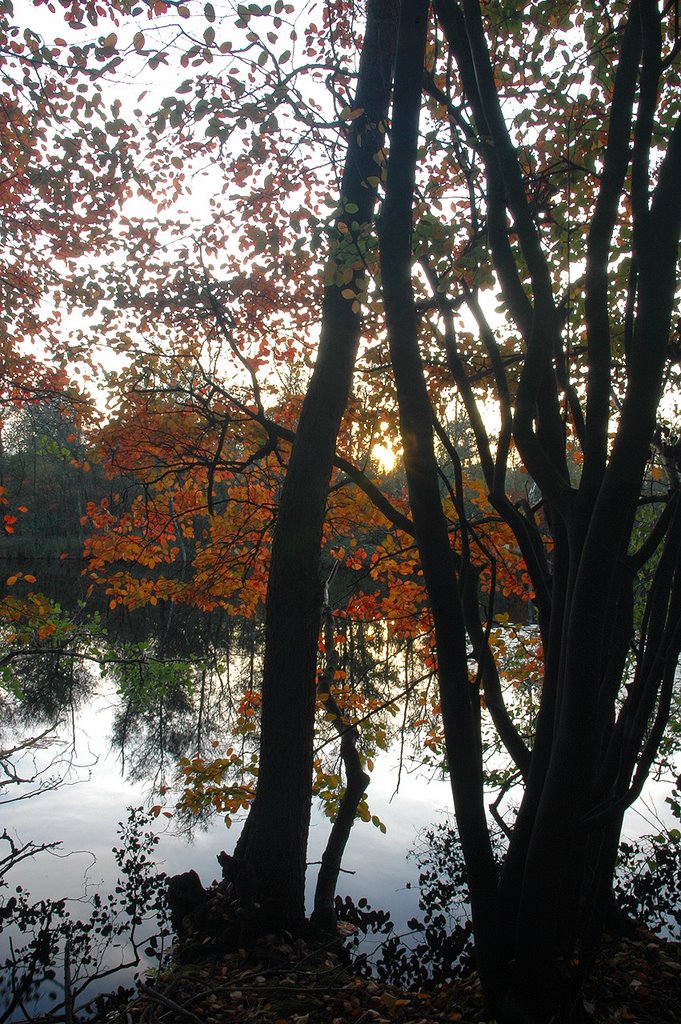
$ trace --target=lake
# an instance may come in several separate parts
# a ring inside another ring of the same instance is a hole
[[[47,790],[29,797],[36,783],[13,784],[7,775],[4,781],[4,827],[18,845],[59,843],[59,847],[22,860],[6,877],[6,899],[19,884],[36,900],[65,898],[72,916],[86,916],[93,896],[105,898],[116,882],[117,866],[111,849],[120,844],[116,824],[126,819],[129,806],[151,806],[161,799],[172,809],[175,790],[159,798],[158,786],[173,783],[178,757],[234,742],[247,751],[257,746],[257,728],[230,739],[229,722],[233,720],[235,704],[258,683],[260,636],[247,625],[225,630],[225,621],[212,624],[212,646],[200,643],[190,680],[179,660],[174,666],[175,680],[160,685],[156,662],[158,638],[151,646],[147,629],[127,635],[117,655],[130,661],[134,643],[141,660],[149,659],[149,678],[137,679],[139,664],[122,670],[119,664],[99,666],[90,660],[37,658],[16,672],[23,697],[5,700],[0,748],[6,751],[46,731],[58,717],[62,723],[42,738],[37,749],[24,749],[11,759],[11,769],[18,778],[42,778]],[[449,786],[435,767],[411,770],[408,743],[402,768],[399,772],[400,745],[380,752],[373,737],[365,748],[375,761],[368,796],[370,808],[388,827],[385,835],[371,824],[357,821],[346,852],[338,893],[357,899],[366,895],[374,907],[389,908],[399,930],[417,910],[418,890],[413,886],[418,869],[405,858],[421,830],[452,805]],[[189,830],[186,821],[159,815],[153,826],[160,838],[153,857],[168,876],[194,868],[206,886],[221,875],[216,856],[223,849],[231,852],[242,825],[239,815],[228,830],[219,814]],[[374,700],[400,684],[385,654],[385,638],[378,636],[353,641],[358,666],[348,668],[364,677],[378,666],[380,679],[370,685]],[[310,903],[316,879],[315,861],[320,860],[331,823],[316,805],[310,833],[308,885]],[[192,634],[191,623],[178,616],[176,632],[164,631],[165,657],[189,656],[183,640]],[[50,1006],[45,993],[4,1019],[14,1021]],[[337,749],[333,732],[322,726],[320,741],[329,764],[336,767]],[[377,717],[383,742],[390,743],[392,717],[383,707]],[[0,953],[5,960],[12,929],[0,936]],[[151,700],[140,700],[142,683],[150,689]],[[111,980],[91,990],[110,987]]]
[[[118,869],[111,849],[120,845],[116,825],[126,819],[129,807],[156,804],[159,784],[172,786],[177,760],[197,750],[236,741],[247,751],[257,743],[257,728],[228,739],[235,704],[257,684],[260,653],[259,631],[221,621],[208,629],[212,644],[200,643],[189,686],[179,659],[174,671],[182,686],[159,675],[152,657],[149,679],[140,678],[140,664],[103,666],[78,660],[56,668],[44,662],[23,673],[24,695],[6,721],[0,744],[5,750],[60,717],[62,724],[33,751],[25,751],[12,761],[17,774],[25,778],[50,765],[55,755],[73,763],[60,785],[24,800],[31,784],[4,786],[4,827],[17,842],[60,843],[59,848],[21,861],[7,877],[6,898],[18,883],[36,900],[65,898],[74,917],[88,913],[88,901],[97,894],[104,899],[115,883]],[[431,765],[420,764],[419,743],[402,750],[399,734],[403,711],[394,719],[384,707],[369,745],[375,762],[368,794],[369,807],[387,825],[386,835],[369,823],[355,822],[337,891],[356,900],[366,896],[373,907],[389,910],[398,932],[407,931],[407,921],[418,912],[418,863],[406,857],[426,827],[451,813],[451,792],[433,755]],[[242,823],[238,816],[229,830],[219,814],[188,831],[185,821],[158,815],[153,826],[160,838],[153,857],[168,876],[195,868],[205,887],[221,875],[216,856],[222,848],[231,853]],[[368,688],[375,703],[393,692],[410,692],[411,676],[420,666],[400,645],[390,652],[379,629],[353,637],[354,664],[346,663],[350,677]],[[632,836],[658,831],[669,815],[664,799],[670,786],[651,782],[642,801],[627,816],[626,831]],[[331,823],[315,804],[309,846],[308,896],[310,904],[316,878],[315,863],[321,856]],[[177,616],[173,631],[164,631],[165,657],[188,657],[187,638],[198,639],[191,620]],[[45,991],[28,1002],[0,1020],[18,1021],[50,1007]],[[149,631],[128,634],[119,654],[129,659],[133,643],[150,658]],[[90,995],[121,983],[116,976],[94,986]],[[145,702],[139,697],[143,682],[152,687],[153,699]],[[7,952],[11,932],[0,936],[2,961]],[[110,948],[107,964],[114,966],[121,952]],[[377,749],[377,736],[382,735],[388,750]],[[175,792],[172,788],[164,800],[172,808]],[[331,765],[337,756],[329,744]]]

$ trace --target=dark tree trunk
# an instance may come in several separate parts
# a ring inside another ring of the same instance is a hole
[[[648,184],[652,115],[661,71],[659,17],[656,4],[633,1],[616,79],[605,167],[587,246],[586,317],[588,352],[587,416],[563,371],[559,325],[548,265],[501,109],[477,0],[437,3],[477,125],[489,185],[489,237],[498,277],[526,347],[514,404],[514,437],[525,464],[539,485],[554,543],[551,576],[541,594],[545,673],[538,729],[529,764],[525,796],[513,833],[500,886],[496,881],[484,814],[480,753],[478,695],[467,679],[464,622],[484,663],[484,649],[468,608],[463,617],[456,576],[465,574],[465,556],[453,558],[440,502],[430,406],[418,347],[418,324],[412,290],[410,231],[418,133],[419,35],[414,24],[427,15],[425,3],[403,5],[387,189],[381,227],[382,279],[413,523],[435,627],[444,729],[457,818],[469,878],[478,960],[489,1005],[500,1021],[526,1024],[568,1019],[597,946],[609,900],[622,812],[642,786],[669,710],[670,687],[681,641],[681,545],[674,497],[667,518],[637,562],[629,550],[642,477],[654,431],[671,321],[681,214],[681,122],[673,128],[649,203]],[[630,157],[621,132],[633,132],[632,171],[633,232],[637,272],[627,356],[628,385],[613,445],[609,447],[609,397],[612,380],[607,278],[614,227]],[[635,676],[618,706],[633,627],[631,587],[634,574],[666,535],[646,611]],[[565,433],[560,411],[561,391],[567,396],[586,458],[580,488],[572,488],[567,471]],[[494,502],[539,571],[523,522],[505,503],[498,482],[505,471],[503,460],[487,468]],[[511,214],[531,298],[507,238],[506,211]],[[450,361],[461,387],[465,367]]]
[[[397,392],[405,471],[417,545],[435,627],[440,691],[448,761],[458,826],[467,867],[473,908],[477,959],[484,986],[491,994],[499,977],[499,949],[504,937],[496,933],[496,870],[485,816],[479,720],[480,714],[479,691],[469,682],[464,615],[457,583],[456,568],[440,496],[438,470],[433,443],[433,414],[427,391],[419,349],[417,317],[411,279],[412,262],[411,233],[420,104],[429,3],[425,0],[405,0],[402,5],[395,77],[395,94],[387,187],[380,229],[381,270],[391,357]]]
[[[335,933],[336,927],[335,894],[343,856],[353,826],[360,801],[370,782],[370,778],[364,770],[357,746],[358,729],[345,719],[331,690],[338,661],[334,645],[334,617],[326,590],[322,616],[326,662],[325,671],[319,675],[318,692],[324,710],[341,738],[341,754],[346,776],[346,783],[323,855],[316,886],[311,924],[318,932]]]
[[[539,235],[523,190],[519,163],[500,108],[478,0],[436,0],[438,15],[458,63],[462,86],[474,117],[488,181],[488,227],[490,246],[501,290],[527,347],[514,405],[514,436],[523,460],[539,485],[554,541],[551,580],[542,599],[545,670],[541,707],[522,805],[514,827],[500,885],[498,931],[508,937],[508,959],[493,995],[503,993],[496,1012],[502,1021],[535,1022],[567,1018],[597,944],[609,900],[622,812],[641,788],[668,712],[668,690],[679,650],[681,587],[675,497],[655,543],[667,536],[651,590],[635,675],[618,707],[632,634],[632,580],[656,544],[637,560],[629,551],[641,481],[654,431],[671,320],[681,213],[681,123],[671,130],[655,188],[650,183],[650,147],[662,65],[659,9],[653,2],[634,0],[621,33],[620,59],[614,82],[607,148],[587,244],[585,285],[588,368],[585,417],[561,370],[555,306]],[[628,300],[627,389],[613,445],[608,436],[612,385],[609,278],[613,236],[629,172],[631,176],[634,291]],[[579,489],[570,488],[566,474],[558,404],[561,388],[570,402],[585,459]],[[506,213],[510,212],[525,269],[522,277],[508,240]],[[517,525],[496,493],[494,503],[522,544]],[[529,277],[532,299],[524,290]]]
[[[361,328],[360,309],[340,293],[348,284],[333,283],[325,287],[318,357],[305,400],[282,491],[273,542],[266,606],[265,648],[259,777],[256,797],[234,854],[246,879],[244,898],[257,909],[262,927],[298,929],[304,921],[304,883],[310,810],[315,700],[315,679],[322,596],[319,568],[321,539],[330,477],[341,419],[347,404]],[[382,148],[391,90],[397,18],[397,0],[369,0],[365,35],[354,106],[364,113],[350,122],[350,134],[338,208],[350,207],[348,214],[338,216],[346,230],[338,231],[329,260],[338,275],[362,257],[377,198],[377,163],[374,157]],[[357,269],[354,284],[359,286],[365,272]]]

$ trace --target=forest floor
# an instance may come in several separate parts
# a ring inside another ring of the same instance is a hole
[[[272,1024],[446,1024],[481,1024],[488,1021],[478,980],[474,974],[427,991],[412,991],[354,976],[343,955],[328,948],[270,939],[249,955],[239,951],[192,962],[175,962],[167,971],[141,985],[138,995],[123,1011],[110,1012],[104,1019],[111,1024]],[[585,991],[579,1016],[585,1024],[663,1024],[681,1021],[681,944],[665,942],[642,928],[634,937],[607,941]]]

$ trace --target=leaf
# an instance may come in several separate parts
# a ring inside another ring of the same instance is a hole
[[[145,39],[144,33],[142,31],[138,31],[133,38],[133,47],[138,51],[144,47]]]
[[[348,121],[352,121],[360,117],[364,112],[364,108],[361,107],[353,109],[348,106],[346,106],[341,109],[339,116],[341,120]]]
[[[207,20],[211,22],[215,21],[216,16],[214,7],[212,3],[206,3],[204,7],[204,14]]]

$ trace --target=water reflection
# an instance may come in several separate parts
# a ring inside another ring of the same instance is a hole
[[[172,815],[173,830],[191,832],[197,845],[189,852],[165,854],[174,859],[168,873],[197,866],[206,884],[218,873],[215,854],[228,843],[221,817],[237,818],[253,782],[253,761],[257,748],[263,626],[257,621],[242,621],[219,611],[205,615],[185,606],[162,604],[132,612],[98,605],[88,617],[82,605],[66,603],[67,583],[54,581],[54,594],[58,593],[65,617],[71,612],[79,627],[66,653],[56,651],[54,639],[49,637],[33,662],[19,657],[12,664],[14,686],[24,697],[6,691],[5,699],[17,724],[23,714],[31,723],[61,721],[103,738],[135,795],[124,794],[109,761],[107,784],[118,793],[119,802],[133,803],[138,793]],[[423,781],[411,785],[411,798],[401,819],[388,802],[397,786],[410,790],[409,767],[429,761],[436,776],[443,763],[436,690],[431,668],[423,661],[417,639],[391,636],[384,622],[356,622],[336,615],[319,660],[344,718],[358,725],[358,749],[371,780],[367,804],[361,805],[360,816],[370,824],[355,825],[343,865],[358,876],[343,876],[343,890],[357,898],[369,892],[375,905],[392,906],[396,923],[409,916],[409,908],[396,913],[394,891],[404,884],[407,873],[403,858],[419,827],[431,821],[436,806],[450,807],[447,783],[424,794]],[[337,726],[321,714],[315,741],[315,784],[322,811],[333,818],[343,789]],[[78,808],[61,807],[48,827],[65,839],[69,813],[75,815],[74,831],[87,829],[87,845],[99,859],[120,810],[88,809],[82,786]],[[319,861],[329,833],[329,822],[317,814],[312,827],[309,862]],[[200,830],[215,827],[204,845]],[[389,840],[379,833],[384,822],[389,828]],[[378,753],[390,750],[390,757],[379,762]],[[390,868],[388,843],[396,850]],[[28,877],[24,865],[16,867],[20,877]]]
[[[45,726],[72,732],[103,692],[113,708],[106,739],[118,756],[124,778],[172,804],[186,780],[177,768],[179,760],[197,757],[207,764],[229,751],[236,774],[252,769],[257,750],[259,701],[258,684],[261,673],[263,630],[259,620],[241,620],[220,610],[206,614],[189,607],[162,602],[133,611],[120,608],[110,611],[97,590],[83,603],[81,578],[70,564],[51,564],[40,580],[56,621],[55,635],[33,637],[29,654],[18,645],[9,664],[11,677],[0,691],[2,718],[0,744],[11,750],[16,738]],[[403,730],[413,721],[425,721],[433,675],[420,664],[413,639],[391,640],[384,624],[356,622],[338,616],[333,623],[333,693],[347,721],[360,722],[359,751],[370,772],[378,750],[386,749],[400,732],[403,756],[409,753]],[[316,739],[317,787],[330,817],[334,813],[341,785],[337,728],[321,714]],[[209,821],[211,807],[196,806],[194,816],[184,814],[182,824],[189,829]],[[224,777],[224,785],[240,784],[244,779]]]
[[[64,720],[72,720],[93,695],[96,687],[96,677],[91,668],[74,658],[53,653],[36,651],[14,667],[13,676],[20,695],[20,699],[3,703],[3,731],[29,726],[33,728]]]
[[[4,891],[0,891],[0,909],[5,917],[5,944],[18,907],[9,894],[18,881],[35,892],[35,903],[26,894],[22,912],[26,920],[32,915],[42,935],[47,896],[70,895],[86,902],[99,890],[93,870],[108,876],[107,851],[120,809],[113,811],[105,793],[115,787],[119,806],[160,791],[166,806],[172,808],[184,782],[177,761],[200,755],[205,763],[232,750],[234,770],[219,780],[224,787],[234,783],[252,764],[258,741],[258,680],[261,672],[262,628],[258,622],[236,620],[220,612],[202,616],[191,609],[167,606],[110,615],[103,609],[87,621],[83,607],[74,603],[73,614],[79,621],[78,646],[71,640],[61,652],[52,636],[34,647],[31,657],[13,658],[11,686],[2,690],[2,748],[22,761],[12,766],[17,799],[29,795],[28,781],[46,772],[55,790],[49,803],[36,803],[37,814],[15,814],[15,828],[36,838],[25,846],[11,838]],[[366,763],[371,766],[378,749],[387,748],[408,717],[417,662],[410,642],[390,642],[384,626],[337,621],[333,685],[349,717],[364,720],[359,743]],[[318,787],[325,809],[332,815],[341,785],[337,734],[332,723],[321,720],[316,742]],[[214,856],[226,843],[221,821],[207,841],[181,853],[164,839],[163,846],[171,871],[197,866],[207,884],[218,871]],[[52,862],[46,871],[32,855],[63,838],[65,849],[89,849],[87,862]],[[172,828],[186,832],[213,826],[215,805],[210,799],[194,814],[173,812]],[[386,872],[384,852],[368,854],[369,871],[381,862],[381,875],[393,889],[404,881],[403,867]],[[319,857],[329,828],[316,817],[310,847],[311,862]],[[94,772],[93,788],[80,787],[75,800],[64,799],[63,786],[84,778],[91,766]],[[59,917],[57,946],[62,970],[68,926]],[[404,714],[397,715],[396,695],[407,692]],[[59,772],[49,758],[58,748],[62,759]],[[352,855],[359,864],[367,855],[354,844]],[[84,884],[77,877],[96,859]],[[127,779],[127,790],[115,777],[118,771]],[[58,586],[63,609],[66,587]],[[97,747],[98,761],[90,755],[90,746]],[[11,771],[4,780],[7,792]]]

